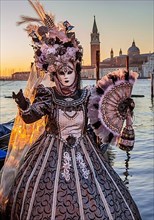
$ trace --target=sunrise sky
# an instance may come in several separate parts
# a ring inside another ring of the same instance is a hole
[[[125,0],[121,1],[117,0],[102,0],[98,1],[96,0],[90,1],[86,0],[84,1],[80,0],[76,1],[72,0],[67,1],[65,0],[40,0],[47,12],[52,12],[55,16],[56,23],[67,20],[75,27],[76,36],[82,45],[84,50],[83,63],[85,65],[90,65],[90,35],[92,31],[94,16],[95,15],[98,30],[100,34],[101,50],[101,60],[102,60],[110,56],[110,51],[112,47],[114,51],[114,56],[118,55],[121,47],[123,54],[127,54],[128,48],[132,45],[132,41],[135,40],[136,46],[139,47],[141,53],[148,53],[154,51],[154,0]],[[33,60],[33,50],[31,46],[31,39],[23,29],[27,26],[26,25],[16,26],[16,22],[20,20],[20,15],[25,15],[33,17],[37,17],[36,13],[27,0],[0,0],[1,8],[0,6],[1,15],[0,24],[1,30],[1,42],[0,46],[1,54],[1,76],[5,75],[9,75],[16,71],[29,71],[30,64]]]

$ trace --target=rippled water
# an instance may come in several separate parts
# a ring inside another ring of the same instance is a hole
[[[150,80],[144,79],[139,79],[136,83],[133,90],[132,94],[145,95],[141,98],[133,98],[135,102],[136,107],[134,113],[134,124],[136,139],[133,151],[127,153],[121,150],[116,147],[112,147],[108,152],[108,156],[112,165],[116,171],[120,176],[130,191],[140,211],[143,220],[154,220],[154,106],[151,99],[150,92]],[[16,116],[17,108],[12,98],[5,98],[5,96],[11,96],[12,92],[13,91],[17,92],[20,88],[25,88],[26,82],[8,81],[0,81],[0,123],[8,121],[12,119]],[[93,85],[95,82],[91,80],[85,80],[82,82],[83,86],[88,85]]]

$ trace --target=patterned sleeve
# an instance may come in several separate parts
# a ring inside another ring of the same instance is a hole
[[[28,124],[32,123],[40,119],[44,116],[50,113],[52,104],[52,99],[51,92],[49,88],[42,86],[44,85],[39,85],[37,88],[37,89],[34,101],[33,102],[26,110],[21,110],[20,108],[20,115],[25,123]]]

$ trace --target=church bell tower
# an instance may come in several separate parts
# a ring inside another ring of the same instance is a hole
[[[95,66],[96,64],[96,51],[100,51],[100,44],[99,35],[96,23],[95,17],[94,15],[94,20],[93,27],[91,35],[91,40],[90,45],[91,43],[91,66]]]

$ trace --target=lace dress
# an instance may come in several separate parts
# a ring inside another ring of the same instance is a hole
[[[90,220],[95,219],[108,220],[136,220],[141,218],[136,205],[127,189],[122,181],[105,159],[97,147],[92,134],[87,128],[88,121],[87,114],[87,106],[90,93],[87,89],[79,91],[72,97],[67,98],[59,96],[54,88],[47,88],[39,86],[37,92],[36,97],[32,105],[26,110],[21,113],[21,116],[26,123],[31,123],[40,119],[43,115],[48,115],[45,132],[40,137],[32,146],[26,155],[23,163],[16,178],[10,194],[6,212],[7,214],[7,219],[16,220],[69,220]]]

